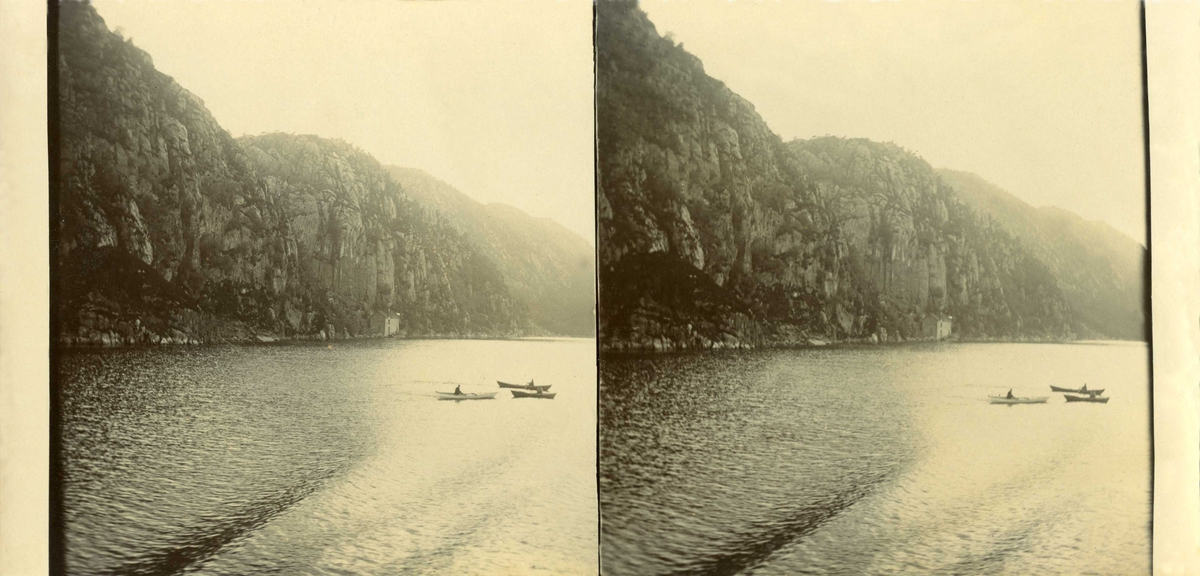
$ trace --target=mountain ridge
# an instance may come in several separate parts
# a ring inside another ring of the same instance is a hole
[[[812,341],[890,341],[926,338],[925,318],[952,316],[955,336],[968,339],[1057,340],[1113,335],[1115,325],[1103,325],[1073,309],[1050,267],[993,215],[976,210],[924,160],[899,146],[858,139],[827,137],[785,142],[769,128],[750,103],[705,73],[702,62],[662,35],[635,2],[617,1],[598,4],[596,38],[599,256],[601,344],[604,349],[673,349],[807,344]],[[1116,323],[1128,332],[1135,332],[1125,317]],[[684,305],[687,297],[706,300]],[[1099,282],[1077,284],[1095,289]]]
[[[449,223],[471,240],[473,244],[501,266],[510,289],[528,309],[533,323],[559,334],[590,337],[595,335],[594,304],[594,249],[588,241],[551,218],[535,218],[517,207],[500,203],[482,203],[422,170],[388,165],[389,174],[404,186],[417,201],[449,219]]]
[[[978,209],[988,213],[1019,235],[1040,259],[1051,267],[1075,310],[1090,324],[1101,327],[1109,336],[1143,340],[1148,329],[1145,323],[1148,316],[1142,284],[1147,256],[1146,247],[1106,222],[1088,220],[1066,209],[1055,206],[1034,206],[977,175],[962,171],[939,169],[937,173]]]
[[[1117,235],[1138,245],[1145,249],[1145,239],[1139,240],[1105,220],[1097,220],[1089,219],[1067,208],[1050,204],[1039,205],[1031,203],[993,183],[985,177],[967,170],[962,170],[945,166],[939,166],[934,169],[940,174],[962,174],[971,176],[1001,192],[1006,196],[1023,205],[1038,211],[1049,213],[1060,213],[1078,221],[1104,230],[1105,234]]]
[[[399,335],[414,337],[504,337],[556,333],[530,322],[528,307],[511,293],[498,265],[440,216],[409,197],[374,157],[350,143],[318,136],[271,133],[233,138],[204,106],[202,100],[156,69],[149,54],[113,32],[90,4],[67,1],[60,6],[58,67],[60,133],[54,254],[56,341],[61,345],[237,342],[283,338],[340,338],[370,333],[370,315],[383,311],[400,319]]]

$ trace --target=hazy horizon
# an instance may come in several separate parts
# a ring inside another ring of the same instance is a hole
[[[591,5],[587,0],[477,3],[363,2],[322,3],[306,0],[267,2],[150,2],[142,0],[93,0],[93,5],[109,25],[152,56],[156,68],[202,99],[217,121],[234,136],[285,132],[341,139],[367,152],[384,164],[422,170],[482,203],[508,204],[536,217],[548,217],[594,244],[593,108]]]
[[[829,135],[894,143],[917,154],[935,167],[972,172],[1035,207],[1054,206],[1109,225],[1145,246],[1146,214],[1140,21],[1137,3],[1129,1],[1052,3],[924,2],[810,2],[776,3],[712,1],[686,3],[644,0],[639,4],[659,31],[702,60],[707,73],[753,104],[770,128],[785,140]]]

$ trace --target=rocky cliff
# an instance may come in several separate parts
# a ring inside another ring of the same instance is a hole
[[[293,285],[304,298],[328,295],[348,306],[346,322],[361,321],[358,332],[365,331],[366,315],[375,310],[398,312],[402,334],[478,335],[523,333],[525,313],[509,295],[503,277],[495,265],[460,234],[413,201],[374,158],[348,144],[312,136],[271,134],[238,139],[259,175],[260,205],[243,204],[230,227],[241,226],[240,234],[259,232],[259,213],[269,215],[260,226],[278,241],[270,253],[276,259],[261,268],[241,269],[228,259],[224,265],[219,259],[238,253],[244,243],[213,238],[211,258],[204,260],[207,267],[224,270],[228,265],[238,281],[268,288],[273,303]],[[303,311],[288,311],[288,326],[293,328]],[[263,260],[261,256],[250,261],[256,265]]]
[[[539,333],[587,337],[595,337],[595,252],[591,243],[552,220],[532,217],[520,210],[503,204],[483,204],[420,170],[390,166],[387,171],[417,203],[433,211],[448,224],[463,234],[473,246],[497,265],[510,292],[528,311],[532,331]]]
[[[924,337],[923,320],[952,316],[955,335],[967,338],[1046,339],[1118,335],[1088,323],[1070,307],[1054,271],[1012,231],[966,201],[923,160],[895,145],[830,137],[784,143],[765,124],[752,105],[706,74],[700,61],[660,34],[632,1],[599,3],[596,34],[600,311],[603,346],[665,348],[797,343],[834,339],[896,340]]]
[[[1147,254],[1145,247],[1107,224],[1085,220],[1077,215],[1055,207],[1036,208],[972,173],[941,169],[937,172],[967,204],[979,212],[987,214],[996,222],[1017,236],[1038,259],[1046,264],[1066,297],[1071,310],[1094,332],[1110,337],[1141,341],[1146,337],[1149,306],[1144,289]]]
[[[57,220],[55,316],[59,339],[66,343],[204,342],[269,337],[342,337],[365,333],[370,312],[379,311],[399,313],[402,333],[412,335],[515,335],[528,329],[526,313],[512,297],[498,268],[460,233],[408,198],[375,159],[345,143],[308,136],[274,134],[234,140],[212,117],[201,100],[155,69],[149,55],[112,32],[89,4],[65,1],[60,8],[58,79],[59,149],[55,195]]]

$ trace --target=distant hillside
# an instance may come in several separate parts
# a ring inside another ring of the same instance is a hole
[[[943,169],[937,172],[973,208],[988,215],[1015,235],[1051,270],[1073,309],[1087,325],[1104,334],[1114,337],[1137,340],[1144,339],[1147,314],[1143,286],[1147,252],[1144,247],[1107,224],[1086,220],[1068,211],[1053,207],[1035,208],[972,173]]]
[[[705,73],[701,61],[661,35],[634,2],[612,1],[597,3],[596,65],[599,261],[601,342],[606,348],[674,348],[805,343],[810,339],[891,340],[923,337],[922,319],[951,315],[957,337],[985,339],[1066,339],[1082,337],[1119,337],[1130,333],[1125,322],[1097,322],[1071,305],[1073,283],[1120,301],[1103,286],[1056,278],[1057,268],[1043,261],[1021,234],[965,199],[921,158],[893,144],[830,137],[784,143],[759,117],[753,105]]]
[[[513,207],[500,204],[481,204],[443,182],[419,170],[390,166],[386,169],[415,201],[438,214],[448,224],[463,233],[473,246],[497,264],[511,293],[525,306],[534,325],[551,334],[591,337],[595,335],[595,251],[588,241],[550,219],[533,217]]]
[[[373,158],[349,144],[317,137],[276,134],[234,139],[213,119],[203,101],[154,68],[151,56],[109,30],[93,7],[80,1],[60,4],[58,82],[61,125],[57,196],[56,297],[54,308],[61,343],[213,342],[268,337],[346,336],[365,333],[371,311],[392,311],[402,316],[402,335],[493,336],[525,334],[529,328],[527,314],[511,295],[497,266],[454,229],[408,198]]]

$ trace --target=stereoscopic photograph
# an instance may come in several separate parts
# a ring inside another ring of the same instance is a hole
[[[592,6],[586,2],[177,2],[65,0],[52,5],[51,66],[52,360],[51,563],[65,574],[596,574],[597,555]]]
[[[48,4],[49,570],[72,575],[262,574],[997,574],[1150,574],[1155,452],[1151,391],[1150,228],[1150,111],[1142,6],[1134,2],[913,2],[541,0],[414,2],[63,0]]]
[[[601,562],[605,574],[1148,574],[1151,566],[1151,443],[1145,141],[1139,4],[1131,2],[666,2],[598,1],[596,18],[597,204],[599,301]]]

